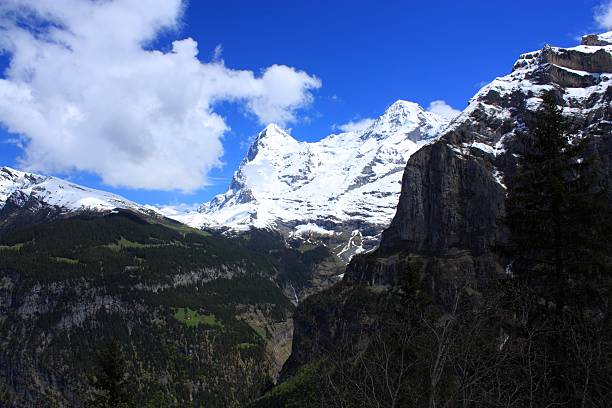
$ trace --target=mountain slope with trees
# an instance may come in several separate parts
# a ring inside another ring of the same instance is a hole
[[[280,288],[284,283],[305,280],[313,265],[332,257],[323,247],[288,249],[277,234],[254,230],[235,237],[193,229],[178,223],[125,210],[115,210],[108,213],[84,213],[7,233],[0,238],[0,406],[17,407],[44,406],[114,406],[119,394],[130,395],[133,406],[198,407],[202,405],[224,407],[241,406],[256,396],[273,381],[290,350],[293,305]]]

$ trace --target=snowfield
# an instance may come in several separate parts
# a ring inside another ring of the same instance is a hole
[[[114,194],[81,186],[58,178],[20,171],[7,167],[0,167],[0,211],[10,198],[16,204],[21,205],[30,200],[35,200],[40,205],[45,205],[57,207],[68,213],[69,212],[88,210],[95,211],[108,211],[119,208],[143,212],[151,212],[145,207]]]
[[[268,125],[257,137],[235,174],[227,192],[202,205],[197,211],[171,216],[175,219],[195,227],[228,227],[234,230],[243,230],[251,227],[264,228],[290,228],[291,236],[302,236],[306,233],[324,236],[332,235],[345,223],[376,225],[377,235],[388,225],[394,215],[400,192],[403,171],[409,157],[422,146],[435,140],[447,125],[447,121],[414,103],[400,100],[391,105],[380,118],[363,130],[330,135],[317,142],[299,142],[275,124]]]

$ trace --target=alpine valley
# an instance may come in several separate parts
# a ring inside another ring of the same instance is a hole
[[[129,201],[122,197],[52,177],[25,172],[6,167],[0,169],[0,243],[2,351],[0,355],[0,401],[10,401],[12,406],[77,406],[95,398],[93,383],[96,352],[114,339],[129,345],[134,357],[129,366],[131,378],[138,378],[136,402],[153,406],[241,406],[256,398],[277,376],[291,349],[293,309],[301,299],[339,282],[347,261],[358,252],[374,249],[394,213],[401,187],[401,176],[408,156],[435,139],[448,122],[414,103],[398,101],[366,129],[329,136],[316,143],[299,142],[275,125],[268,125],[255,139],[226,193],[205,204],[196,212],[164,216],[165,210]]]
[[[512,274],[512,258],[501,249],[511,240],[503,222],[508,188],[517,174],[519,157],[531,148],[520,137],[532,127],[548,93],[570,123],[572,136],[587,140],[586,154],[595,161],[598,187],[607,192],[606,201],[611,209],[612,151],[612,32],[584,37],[581,45],[570,48],[547,47],[521,55],[510,73],[483,87],[469,102],[468,107],[451,122],[411,102],[399,100],[363,130],[332,134],[315,143],[300,142],[273,123],[257,134],[226,192],[201,205],[197,211],[175,214],[49,176],[0,167],[0,407],[86,407],[99,401],[100,376],[95,368],[105,347],[116,341],[122,347],[123,378],[137,407],[268,407],[351,406],[350,396],[359,396],[366,406],[526,407],[529,393],[517,386],[513,395],[487,395],[487,405],[476,391],[487,376],[468,377],[480,367],[465,367],[439,356],[452,345],[450,333],[461,319],[473,319],[492,298],[492,282]],[[517,341],[502,323],[487,327],[487,336],[471,336],[457,330],[457,338],[475,340],[468,347],[510,351]],[[434,355],[431,372],[393,365],[404,360],[406,347],[388,350],[381,335],[390,331],[393,338],[413,341],[419,348],[411,362]],[[372,394],[356,385],[363,377],[351,376],[359,367],[368,368]],[[388,352],[373,365],[382,371],[371,371],[365,361],[373,347]],[[391,370],[399,374],[379,389],[377,381]],[[385,326],[394,315],[406,320],[400,328]],[[612,399],[602,387],[600,400],[605,407]],[[480,327],[481,321],[470,320],[466,327]],[[342,396],[326,400],[328,393]],[[527,374],[513,371],[516,379]]]

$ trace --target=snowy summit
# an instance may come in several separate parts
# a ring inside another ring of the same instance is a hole
[[[389,223],[394,214],[400,191],[402,174],[408,158],[423,145],[433,140],[448,125],[446,120],[414,103],[400,100],[391,105],[384,114],[363,130],[332,134],[315,143],[299,142],[277,125],[271,124],[259,133],[235,174],[227,192],[202,205],[196,212],[175,216],[176,219],[195,227],[227,227],[237,230],[247,229],[251,227],[277,229],[291,236],[302,236],[310,234],[326,237],[344,235],[339,241],[354,242],[346,248],[339,247],[337,252],[354,253],[374,246],[382,229]]]

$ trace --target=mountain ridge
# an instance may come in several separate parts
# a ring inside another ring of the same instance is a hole
[[[82,186],[59,178],[21,171],[6,167],[0,168],[0,211],[7,213],[27,208],[31,213],[43,209],[48,212],[39,221],[51,219],[59,215],[87,211],[102,212],[116,209],[127,209],[154,216],[166,216],[196,228],[230,229],[239,232],[253,228],[266,228],[279,231],[288,239],[311,241],[328,245],[347,262],[354,254],[375,248],[380,232],[390,222],[399,193],[402,169],[408,157],[422,146],[432,141],[449,122],[413,102],[398,100],[389,106],[382,115],[363,129],[329,135],[316,142],[298,141],[276,124],[269,124],[257,135],[236,172],[226,193],[219,195],[192,212],[171,214],[153,206],[136,203],[114,194]]]
[[[20,193],[22,199],[32,197],[37,199],[41,202],[70,211],[87,210],[108,211],[116,208],[131,209],[146,212],[150,209],[143,205],[138,204],[112,193],[83,186],[52,176],[46,176],[14,169],[8,166],[0,167],[0,211],[9,201],[18,199],[13,195]]]
[[[432,141],[449,122],[412,102],[398,100],[387,108],[383,114],[364,129],[332,134],[316,142],[300,142],[276,125],[271,123],[258,134],[236,172],[227,191],[200,206],[197,211],[173,217],[193,227],[226,228],[239,231],[253,227],[276,229],[289,238],[304,237],[321,241],[332,247],[346,261],[356,253],[372,249],[377,245],[380,232],[390,221],[396,205],[403,168],[408,157],[424,145]]]

